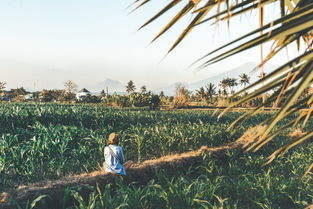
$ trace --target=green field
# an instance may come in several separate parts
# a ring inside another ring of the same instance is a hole
[[[145,109],[119,109],[109,108],[99,105],[19,104],[0,104],[0,192],[10,189],[22,184],[30,184],[41,180],[56,179],[73,174],[93,171],[98,169],[97,165],[103,162],[103,149],[106,145],[105,140],[110,132],[116,132],[120,134],[121,140],[120,144],[124,150],[126,159],[139,162],[174,153],[180,153],[199,148],[203,145],[214,147],[233,141],[239,137],[247,127],[252,127],[269,116],[265,114],[260,114],[251,118],[241,127],[237,127],[238,133],[232,136],[225,130],[241,113],[229,113],[220,119],[210,111],[152,111]],[[269,144],[257,153],[244,153],[236,151],[227,152],[223,158],[219,159],[208,154],[203,156],[203,162],[199,165],[191,165],[187,168],[179,169],[174,173],[169,173],[165,170],[158,173],[156,178],[147,185],[125,185],[122,181],[118,181],[116,187],[107,186],[104,192],[94,191],[87,200],[81,201],[78,193],[71,193],[77,201],[76,208],[219,208],[303,208],[312,203],[313,197],[312,175],[302,176],[312,161],[313,151],[313,143],[308,143],[290,151],[285,157],[276,160],[268,166],[261,168],[267,156],[280,146],[282,142]],[[279,135],[284,140],[290,140],[286,136],[292,129],[286,129],[283,134]],[[313,121],[309,120],[307,127],[313,127]],[[286,119],[281,123],[285,123],[290,119]]]

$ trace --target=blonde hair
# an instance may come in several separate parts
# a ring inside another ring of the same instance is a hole
[[[119,140],[118,141],[119,137],[118,134],[117,134],[113,132],[113,133],[110,134],[108,139],[107,142],[109,144],[113,145],[114,144],[118,144]]]

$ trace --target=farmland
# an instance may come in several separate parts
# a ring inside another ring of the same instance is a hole
[[[153,159],[166,155],[185,152],[197,149],[204,145],[215,147],[231,142],[240,137],[246,128],[254,126],[267,117],[269,113],[262,113],[251,118],[241,127],[237,127],[238,131],[235,135],[231,135],[225,130],[241,113],[230,113],[218,120],[217,115],[210,111],[152,111],[145,109],[124,109],[108,108],[101,105],[24,104],[0,104],[0,192],[10,189],[23,184],[27,185],[38,181],[58,179],[70,175],[93,171],[98,169],[98,165],[103,162],[103,149],[106,144],[105,140],[110,132],[116,132],[120,134],[121,140],[120,144],[125,152],[125,158],[139,163],[149,159]],[[169,173],[165,170],[158,173],[156,178],[145,185],[140,186],[135,184],[127,185],[119,180],[113,189],[109,184],[100,192],[95,189],[85,201],[81,200],[79,194],[74,192],[72,194],[77,201],[77,207],[84,208],[94,206],[94,208],[201,208],[302,208],[312,203],[313,188],[311,175],[302,176],[312,161],[313,151],[312,143],[292,150],[284,157],[278,159],[268,166],[261,167],[267,156],[282,144],[273,143],[256,153],[243,153],[235,150],[229,151],[220,158],[205,154],[201,164],[178,169],[175,173]],[[291,129],[287,129],[279,136],[290,140],[286,136]],[[313,126],[312,119],[307,127]],[[281,122],[286,123],[288,118]]]

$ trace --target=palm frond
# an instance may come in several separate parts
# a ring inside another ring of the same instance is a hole
[[[205,68],[214,63],[222,61],[229,57],[271,41],[273,45],[272,49],[261,62],[258,67],[260,67],[274,57],[282,50],[292,44],[296,44],[300,53],[301,43],[307,44],[305,50],[297,57],[283,64],[260,80],[252,84],[240,91],[234,94],[230,99],[239,97],[238,101],[234,102],[221,113],[220,117],[232,108],[250,101],[267,93],[270,94],[269,98],[253,110],[244,114],[232,123],[229,130],[237,124],[241,125],[249,117],[258,113],[264,107],[272,103],[281,104],[281,108],[275,108],[273,116],[263,121],[260,125],[264,126],[264,130],[260,137],[255,141],[246,145],[247,151],[250,150],[256,151],[275,138],[281,131],[290,126],[292,126],[301,122],[303,129],[310,117],[312,119],[313,105],[313,95],[307,95],[303,97],[304,92],[313,85],[313,52],[312,48],[313,42],[313,0],[240,0],[236,1],[222,0],[189,0],[185,7],[179,12],[153,40],[153,41],[162,35],[168,30],[184,16],[189,13],[195,15],[183,32],[169,49],[169,52],[179,45],[186,36],[194,29],[198,26],[208,23],[215,24],[220,21],[227,21],[236,16],[258,9],[260,22],[259,28],[248,33],[216,49],[211,51],[200,58],[193,64],[201,62],[199,68]],[[268,159],[267,164],[273,160],[279,155],[284,155],[287,151],[301,143],[313,137],[313,130],[311,129],[297,139],[284,145],[275,151]],[[279,3],[279,11],[280,17],[266,24],[263,23],[265,6],[269,5]],[[149,24],[174,7],[180,0],[173,0],[159,12],[145,23],[141,28]],[[298,112],[300,112],[299,116],[274,131],[274,130],[282,119]],[[148,2],[146,0],[138,0],[134,2],[140,7]],[[217,12],[212,15],[213,8],[217,8]],[[273,89],[278,89],[274,94]],[[199,4],[203,5],[197,9]]]

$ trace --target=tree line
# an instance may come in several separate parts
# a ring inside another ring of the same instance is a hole
[[[187,106],[210,106],[225,107],[236,100],[240,99],[240,95],[234,98],[230,97],[236,93],[236,87],[240,85],[244,88],[250,84],[250,78],[245,72],[237,78],[226,77],[219,82],[217,87],[213,83],[209,83],[194,92],[190,91],[182,85],[176,86],[175,95],[173,96],[166,96],[162,90],[159,94],[155,94],[144,85],[140,87],[138,92],[135,83],[131,80],[126,84],[125,89],[126,94],[118,94],[116,93],[110,94],[103,89],[98,96],[97,96],[90,93],[80,98],[77,97],[77,91],[78,85],[70,80],[64,82],[64,89],[45,89],[39,92],[33,92],[33,97],[31,98],[25,99],[25,95],[30,94],[23,87],[4,91],[6,83],[0,81],[0,99],[3,100],[9,95],[9,101],[17,102],[26,101],[49,102],[89,103],[102,103],[108,106],[123,107],[149,107],[152,109],[158,109],[162,105],[166,105],[175,108],[181,108]],[[264,102],[264,97],[268,97],[270,95],[268,94],[261,97],[257,97],[245,104],[242,104],[241,107],[256,107]],[[282,102],[286,98],[282,97],[279,101],[272,102],[269,106],[279,107]],[[310,93],[309,89],[303,94],[307,95]],[[272,95],[280,92],[273,91]],[[243,96],[247,94],[246,91]]]

